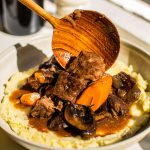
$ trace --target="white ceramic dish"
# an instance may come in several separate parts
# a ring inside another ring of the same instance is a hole
[[[45,37],[45,38],[40,39],[27,43],[29,44],[25,43],[18,44],[8,49],[1,52],[0,55],[0,70],[1,74],[0,83],[0,99],[3,99],[4,85],[8,80],[12,74],[18,71],[23,71],[28,69],[36,65],[40,64],[42,61],[46,56],[47,55],[51,57],[52,53],[50,49],[51,45],[50,43],[51,39],[49,37]],[[149,53],[144,50],[141,50],[134,46],[125,42],[126,41],[122,41],[121,44],[121,50],[118,59],[119,59],[124,62],[124,63],[133,65],[134,69],[136,72],[140,72],[146,80],[150,83],[150,75],[149,77],[150,71],[150,51]],[[139,141],[144,137],[150,132],[150,122],[145,126],[135,135],[123,141],[111,145],[98,148],[93,148],[93,150],[99,149],[102,150],[111,150],[122,149],[126,148]],[[32,142],[24,139],[15,134],[10,128],[9,126],[4,120],[0,119],[0,127],[14,140],[23,146],[29,149],[44,150],[53,149],[53,148],[43,145]],[[149,85],[148,90],[150,90],[150,86]],[[88,150],[87,147],[86,150]],[[90,147],[89,150],[91,149]]]

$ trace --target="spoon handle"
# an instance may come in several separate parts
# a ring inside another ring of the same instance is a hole
[[[37,4],[33,1],[31,0],[17,0],[20,2],[24,5],[30,9],[34,11],[41,17],[45,20],[49,22],[50,24],[51,22],[51,24],[55,29],[55,27],[57,24],[59,20],[59,19],[56,18],[50,14]]]

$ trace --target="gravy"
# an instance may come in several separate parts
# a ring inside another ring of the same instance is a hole
[[[124,128],[128,123],[130,117],[124,116],[126,117],[121,116],[123,117],[114,118],[116,117],[109,118],[109,117],[103,119],[98,122],[97,123],[96,136],[103,136],[111,134],[114,134],[118,132]],[[11,95],[9,99],[14,105],[17,109],[23,110],[29,106],[26,106],[20,102],[20,97],[24,94],[30,93],[31,92],[26,90],[20,89],[15,91],[14,91]],[[49,130],[47,126],[48,119],[33,118],[29,118],[29,123],[32,127],[37,129],[39,131],[43,132],[47,132]],[[64,137],[69,137],[73,136],[71,132],[65,130],[62,130],[58,131],[52,131],[59,136]]]
[[[24,94],[30,93],[30,91],[19,89],[17,90],[16,90],[10,95],[9,100],[13,103],[15,107],[19,109],[23,109],[27,107],[28,106],[26,106],[20,102],[20,97]]]
[[[58,130],[60,131],[55,131],[55,134],[61,137],[69,137],[73,136],[71,133],[65,130]]]
[[[128,116],[122,117],[124,116],[116,118],[115,117],[109,118],[110,117],[106,118],[105,118],[98,122],[97,123],[96,136],[103,136],[111,134],[114,134],[118,132],[124,128],[125,128],[129,121],[130,117]]]
[[[29,118],[29,123],[31,126],[31,127],[35,128],[39,131],[43,132],[47,132],[49,130],[47,126],[48,119],[33,118]],[[61,130],[57,131],[51,131],[53,132],[59,136],[64,137],[68,137],[72,136],[70,132],[68,132],[65,130]]]
[[[48,129],[47,125],[48,119],[32,118],[29,118],[29,123],[31,126],[31,127],[35,128],[39,131],[46,132],[48,131]]]

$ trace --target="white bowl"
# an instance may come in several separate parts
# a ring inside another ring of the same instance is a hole
[[[52,52],[50,48],[51,46],[50,41],[52,40],[48,37],[46,37],[41,39],[29,42],[30,43],[24,43],[18,44],[8,49],[1,52],[0,55],[0,70],[1,74],[0,83],[0,99],[2,99],[4,94],[4,85],[8,80],[12,74],[18,71],[24,71],[41,63],[42,61],[46,56],[46,55],[51,56]],[[141,73],[146,80],[150,83],[150,51],[149,53],[144,50],[140,50],[140,49],[122,40],[121,45],[121,50],[118,59],[119,59],[124,62],[124,63],[133,65],[135,71]],[[99,149],[102,150],[114,150],[122,148],[126,148],[139,141],[145,137],[150,131],[150,122],[147,122],[149,123],[145,126],[137,133],[134,136],[117,143],[108,146],[104,146],[97,148],[93,148],[93,150]],[[55,149],[41,144],[26,140],[19,136],[11,130],[9,126],[4,120],[0,119],[0,127],[14,140],[23,146],[29,149],[34,149],[38,150],[45,149],[43,150],[53,149]],[[150,85],[148,88],[149,92],[150,90]],[[91,149],[90,147],[89,150]]]

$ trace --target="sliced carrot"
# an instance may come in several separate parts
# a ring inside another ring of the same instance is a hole
[[[21,103],[28,106],[34,106],[36,102],[40,97],[40,94],[35,92],[31,93],[23,94],[20,99]]]
[[[39,80],[38,81],[41,83],[44,83],[45,81],[45,77],[42,72],[38,72],[34,73],[35,78]]]
[[[80,104],[88,106],[93,106],[90,108],[94,111],[98,109],[106,100],[110,92],[112,84],[112,77],[108,75],[107,75],[103,77],[97,81],[92,84],[86,89],[85,90],[80,97],[76,102],[78,104]]]

